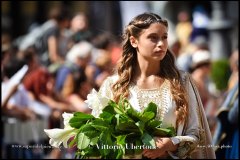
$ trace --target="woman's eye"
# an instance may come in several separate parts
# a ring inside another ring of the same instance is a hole
[[[164,36],[163,39],[167,39],[168,37],[169,36]]]
[[[153,41],[157,41],[158,39],[158,37],[156,36],[152,36],[149,38]]]

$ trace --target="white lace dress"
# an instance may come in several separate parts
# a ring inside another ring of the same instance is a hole
[[[177,132],[177,136],[171,138],[176,142],[180,144],[177,151],[173,153],[169,152],[169,155],[173,158],[192,158],[191,155],[194,151],[198,151],[202,150],[201,153],[197,153],[193,158],[215,158],[214,152],[212,149],[204,151],[199,148],[199,144],[202,144],[204,140],[204,146],[206,143],[206,133],[209,141],[211,141],[211,136],[209,139],[209,127],[206,132],[204,128],[206,124],[203,125],[202,116],[204,120],[206,118],[199,106],[201,106],[201,102],[199,105],[199,98],[196,94],[191,80],[188,74],[184,73],[184,75],[182,75],[188,95],[189,107],[189,114],[188,121],[183,124],[178,125]],[[172,126],[176,129],[176,116],[174,113],[176,109],[175,101],[173,101],[170,89],[170,82],[166,79],[159,88],[149,89],[139,89],[136,85],[132,84],[130,85],[129,90],[130,92],[129,101],[135,110],[140,111],[144,109],[148,103],[153,102],[158,105],[157,114],[157,118],[162,121],[162,127],[167,127]],[[111,90],[111,87],[118,78],[117,74],[107,78],[104,82],[100,89],[100,93],[105,96],[111,99],[113,98],[113,94]],[[139,159],[139,154],[135,156]]]

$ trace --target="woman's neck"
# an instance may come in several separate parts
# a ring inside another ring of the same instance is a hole
[[[139,63],[137,64],[136,77],[141,78],[146,78],[150,76],[155,76],[153,75],[159,76],[160,70],[160,63],[144,61],[144,62]]]
[[[137,64],[135,73],[134,74],[133,83],[135,83],[139,88],[146,89],[158,88],[163,82],[163,80],[160,76],[159,78],[160,69],[160,65],[159,61],[158,63],[151,62],[151,63],[146,62],[142,63],[142,62]]]

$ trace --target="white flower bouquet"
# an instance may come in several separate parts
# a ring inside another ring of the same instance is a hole
[[[153,136],[168,137],[175,136],[175,130],[173,127],[161,128],[161,121],[155,119],[157,112],[157,105],[151,102],[146,107],[142,112],[137,112],[126,99],[122,99],[117,103],[107,98],[102,96],[97,92],[94,89],[88,96],[86,101],[92,109],[92,115],[79,112],[76,112],[72,114],[66,113],[63,114],[64,122],[64,129],[45,129],[46,134],[50,137],[50,145],[58,147],[63,143],[64,147],[70,147],[77,146],[76,158],[81,158],[96,157],[110,159],[120,159],[128,155],[134,155],[141,154],[143,149],[152,149],[156,148]]]

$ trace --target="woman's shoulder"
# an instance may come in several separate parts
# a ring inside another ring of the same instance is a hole
[[[185,81],[190,75],[188,72],[181,70],[179,70],[180,75],[183,81]]]
[[[118,80],[119,76],[117,74],[113,74],[113,75],[107,77],[104,81],[105,85],[107,83],[108,84],[112,84],[116,82]]]
[[[118,75],[114,74],[115,75],[112,75],[106,78],[100,88],[99,91],[101,94],[102,95],[107,97],[111,99],[112,99],[113,96],[112,89],[113,84],[118,80]]]

